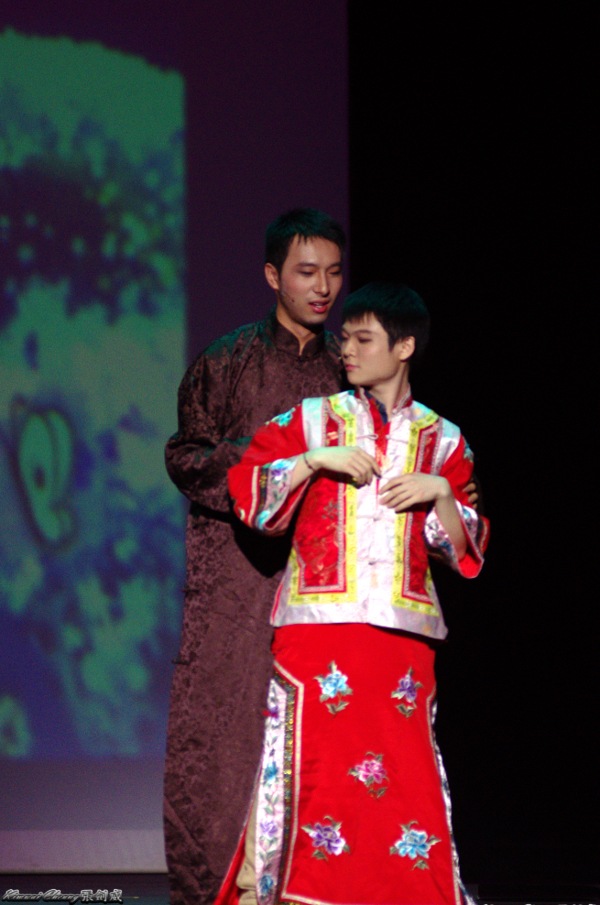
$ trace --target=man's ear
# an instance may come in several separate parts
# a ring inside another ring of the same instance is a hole
[[[279,274],[275,266],[271,263],[266,263],[264,268],[265,276],[268,284],[274,291],[279,291],[280,287]]]
[[[396,346],[399,356],[400,361],[407,361],[413,354],[415,350],[415,336],[407,336],[397,341]]]

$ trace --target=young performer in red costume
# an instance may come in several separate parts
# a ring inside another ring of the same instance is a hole
[[[457,427],[412,399],[408,379],[411,360],[423,351],[430,321],[421,299],[408,288],[373,283],[350,296],[345,303],[341,354],[352,391],[308,400],[259,429],[240,464],[229,471],[229,486],[237,515],[248,525],[267,534],[280,534],[295,517],[293,548],[273,608],[275,670],[270,687],[262,763],[242,873],[246,902],[255,895],[260,905],[301,902],[316,905],[444,905],[466,901],[451,830],[449,791],[433,731],[435,704],[434,649],[447,632],[428,565],[430,554],[442,559],[467,578],[479,574],[488,526],[469,505],[464,489],[472,474],[472,455]]]

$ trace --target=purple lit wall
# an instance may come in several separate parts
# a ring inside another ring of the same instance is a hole
[[[188,181],[191,199],[188,210],[188,249],[191,353],[196,351],[218,335],[262,317],[271,301],[262,273],[264,227],[281,212],[295,205],[309,205],[325,210],[348,227],[347,39],[344,1],[331,4],[308,3],[300,7],[286,3],[220,4],[216,2],[198,4],[194,27],[198,43],[191,41],[189,64],[193,76],[188,88],[188,116],[191,126],[188,138]]]
[[[211,340],[241,324],[262,317],[272,302],[262,273],[264,228],[281,211],[298,204],[318,206],[348,225],[346,3],[292,5],[279,2],[153,4],[130,0],[120,4],[17,4],[0,20],[0,223],[1,343],[0,480],[6,514],[0,529],[0,799],[0,870],[164,870],[161,823],[161,784],[171,661],[177,652],[183,576],[183,523],[185,503],[164,474],[161,448],[176,426],[176,388],[187,361]]]

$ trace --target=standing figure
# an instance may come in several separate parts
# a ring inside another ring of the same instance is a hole
[[[458,428],[413,399],[408,381],[410,362],[422,352],[428,338],[429,316],[420,296],[403,286],[372,284],[350,295],[343,308],[342,357],[352,391],[307,400],[259,429],[241,462],[229,472],[229,485],[239,519],[260,532],[277,535],[294,524],[293,546],[273,606],[275,664],[269,694],[262,766],[249,825],[242,876],[252,875],[241,902],[385,905],[456,905],[469,901],[460,878],[451,825],[449,790],[433,729],[435,710],[434,653],[447,632],[427,559],[435,555],[467,578],[479,574],[488,526],[469,505],[464,488],[472,476],[472,455]]]
[[[233,515],[227,491],[227,469],[236,463],[260,425],[309,396],[335,393],[339,389],[341,372],[338,342],[322,327],[341,287],[345,235],[339,224],[318,210],[303,208],[285,213],[267,228],[265,277],[276,295],[276,306],[263,322],[247,325],[211,344],[190,366],[178,391],[178,431],[167,443],[166,460],[169,476],[191,502],[186,532],[187,567],[182,639],[174,673],[168,728],[164,809],[166,848],[173,905],[202,905],[213,901],[229,866],[241,834],[260,761],[266,696],[271,670],[269,613],[280,570],[286,563],[289,544],[285,537],[276,542],[258,537]]]

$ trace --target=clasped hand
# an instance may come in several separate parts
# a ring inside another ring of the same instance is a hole
[[[452,491],[449,482],[443,477],[419,472],[405,474],[391,479],[381,488],[379,500],[385,506],[392,509],[396,512],[402,512],[416,505],[440,500],[452,496]]]
[[[381,489],[379,497],[381,504],[397,512],[402,512],[415,505],[438,500],[453,495],[448,481],[442,477],[418,472],[401,475],[388,480]],[[359,487],[369,483],[375,477],[381,477],[381,469],[375,458],[355,445],[342,447],[325,447],[312,450],[306,454],[311,470],[323,469],[349,475]]]

